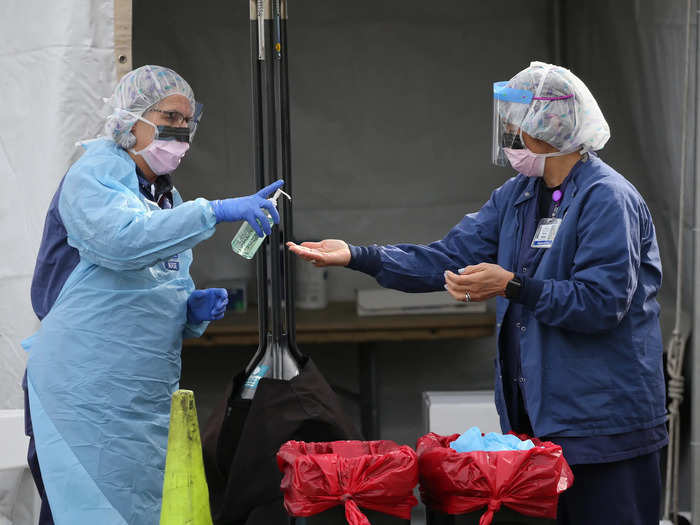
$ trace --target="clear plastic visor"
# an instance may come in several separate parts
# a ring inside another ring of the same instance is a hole
[[[521,149],[525,147],[521,138],[520,128],[527,115],[533,95],[530,91],[507,88],[507,82],[494,82],[493,110],[492,164],[504,167],[509,166],[509,162],[503,149]]]

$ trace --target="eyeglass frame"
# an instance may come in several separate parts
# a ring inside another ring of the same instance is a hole
[[[164,110],[157,108],[152,108],[147,111],[149,112],[153,111],[165,115],[169,115],[165,117],[177,126],[181,126],[183,123],[188,127],[195,122],[196,116],[186,117],[180,112],[175,110]],[[177,121],[171,117],[170,114],[176,114],[182,118]]]

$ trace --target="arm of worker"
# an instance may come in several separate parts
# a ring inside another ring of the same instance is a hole
[[[188,299],[187,306],[187,322],[182,333],[184,338],[196,338],[201,336],[206,329],[210,321],[222,319],[228,306],[228,293],[226,289],[220,288],[210,288],[201,290],[194,290]]]
[[[79,250],[81,257],[95,264],[116,270],[125,270],[145,268],[194,246],[212,235],[218,222],[244,219],[253,223],[256,230],[262,229],[255,219],[266,218],[261,223],[266,232],[269,227],[267,219],[260,208],[271,204],[260,193],[247,197],[211,202],[201,198],[183,203],[171,209],[163,210],[146,210],[138,197],[119,181],[123,174],[105,173],[106,163],[97,159],[82,163],[80,169],[71,170],[66,177],[59,202],[59,212],[67,230],[69,244]],[[265,189],[269,194],[283,183],[279,181]],[[125,168],[113,162],[108,168],[117,171]],[[127,163],[126,168],[134,169]]]
[[[573,263],[571,278],[567,280],[539,279],[519,276],[523,284],[519,298],[514,300],[533,312],[536,319],[545,324],[583,333],[597,333],[609,330],[618,325],[628,311],[638,284],[641,246],[640,233],[651,228],[650,217],[643,218],[645,208],[628,189],[601,185],[591,191],[578,221],[577,232],[577,249]],[[496,265],[482,264],[464,268],[460,274],[447,274],[447,286],[455,298],[464,300],[464,290],[469,290],[472,300],[483,300],[489,296],[503,295],[507,282],[513,278],[513,274]]]
[[[478,212],[466,215],[442,240],[426,245],[405,244],[382,246],[352,246],[340,240],[326,240],[319,242],[305,242],[300,245],[288,242],[289,250],[318,266],[344,266],[373,276],[382,286],[408,292],[425,292],[443,290],[445,282],[444,271],[449,270],[455,271],[463,266],[483,261],[492,261],[496,259],[501,209],[506,198],[502,187],[494,191],[490,199]]]

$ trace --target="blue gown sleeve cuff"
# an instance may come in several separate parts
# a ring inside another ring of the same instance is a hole
[[[213,228],[219,222],[216,215],[214,206],[211,201],[207,201],[206,199],[202,198],[197,198],[196,201],[199,202],[203,209],[205,219],[205,223],[209,228]]]
[[[193,323],[187,322],[184,327],[183,332],[183,339],[194,338],[198,338],[202,336],[209,324],[209,321],[204,321],[200,323]]]
[[[347,266],[348,268],[362,272],[375,277],[381,269],[381,255],[379,246],[375,245],[369,246],[359,246],[349,245],[351,255],[351,259]]]
[[[522,284],[520,296],[518,299],[514,299],[513,302],[522,304],[529,310],[534,311],[544,286],[544,280],[525,277],[521,275],[517,275]]]

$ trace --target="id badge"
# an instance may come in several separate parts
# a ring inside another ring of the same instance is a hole
[[[551,247],[558,230],[561,224],[562,220],[561,218],[542,218],[539,223],[535,234],[531,244],[531,248],[549,248]]]

